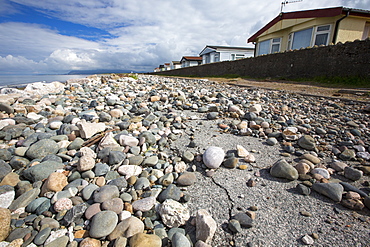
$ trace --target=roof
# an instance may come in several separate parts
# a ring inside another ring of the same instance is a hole
[[[208,48],[214,49],[216,50],[220,48],[223,49],[235,49],[239,50],[252,51],[254,50],[254,48],[248,47],[241,47],[225,46],[218,46],[210,45],[206,45],[205,49],[204,47],[203,50],[199,53],[201,54]]]
[[[178,61],[172,61],[172,64],[180,64],[182,62]]]
[[[259,36],[278,22],[285,19],[293,19],[308,18],[331,17],[342,15],[346,15],[347,13],[351,16],[370,17],[370,11],[366,10],[348,8],[344,7],[336,7],[332,8],[318,9],[310,10],[281,13],[271,21],[259,30],[253,35],[248,39],[248,42],[254,42],[257,38]]]
[[[202,57],[194,56],[183,56],[181,60],[186,59],[184,60],[193,61],[202,61]]]

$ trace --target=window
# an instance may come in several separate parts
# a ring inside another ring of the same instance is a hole
[[[273,38],[275,39],[271,39],[258,43],[258,50],[257,55],[269,54],[272,53],[279,52],[280,50],[281,38]]]
[[[318,26],[291,33],[288,38],[288,49],[297,49],[304,48],[316,45],[328,45],[331,31],[331,25],[321,25],[323,26]]]
[[[215,62],[219,62],[220,61],[220,57],[219,53],[215,53],[214,60],[215,58]]]
[[[329,37],[331,27],[330,25],[327,25],[323,26],[317,26],[316,29],[315,36],[315,40],[314,45],[328,45]]]
[[[368,21],[365,25],[365,27],[363,33],[362,40],[364,40],[370,37],[370,24]]]
[[[293,35],[293,39],[291,45],[292,46],[291,49],[297,49],[309,47],[311,42],[312,32],[312,28],[310,28],[308,29],[302,30],[294,33]]]
[[[231,54],[231,60],[236,60],[244,58],[244,54]]]

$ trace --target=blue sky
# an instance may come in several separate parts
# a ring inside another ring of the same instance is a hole
[[[253,46],[245,42],[250,36],[269,21],[279,14],[281,4],[281,0],[227,0],[184,0],[180,1],[170,0],[66,0],[62,1],[50,0],[0,0],[0,74],[10,74],[65,73],[72,70],[107,69],[123,69],[137,71],[151,71],[160,64],[171,61],[180,60],[183,55],[198,55],[205,45]],[[299,3],[289,4],[284,8],[284,12],[327,7],[342,6],[364,9],[370,9],[370,0],[304,0]]]

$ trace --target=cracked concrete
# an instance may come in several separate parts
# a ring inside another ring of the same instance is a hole
[[[218,168],[213,177],[206,177],[203,162],[193,162],[197,170],[197,183],[187,188],[187,193],[191,194],[191,199],[187,204],[193,217],[197,210],[203,208],[209,211],[217,223],[218,227],[211,246],[248,246],[248,242],[256,246],[304,246],[300,239],[307,234],[317,233],[319,237],[315,242],[314,246],[367,246],[370,232],[369,222],[361,222],[363,215],[369,221],[369,210],[359,213],[347,209],[325,197],[314,192],[309,196],[305,196],[295,193],[295,187],[299,182],[275,178],[269,175],[268,168],[276,161],[281,158],[279,146],[266,146],[261,139],[245,136],[237,136],[225,133],[221,133],[216,124],[223,120],[189,120],[186,124],[188,128],[185,134],[170,146],[181,152],[188,150],[194,153],[202,154],[206,148],[212,145],[222,147],[225,152],[236,149],[236,145],[243,145],[248,151],[255,150],[256,163],[250,165],[247,170]],[[226,225],[233,214],[247,211],[250,206],[257,206],[255,226],[249,229],[245,229],[240,233],[233,235]],[[194,241],[195,235],[195,228],[189,222],[186,226],[186,231]],[[193,136],[197,148],[190,148],[186,145],[190,143],[189,128],[193,128]],[[257,182],[255,187],[248,187],[246,183],[251,177]],[[302,216],[299,211],[307,211],[311,213],[311,217]],[[194,115],[202,116],[195,113],[183,112],[189,116]],[[238,164],[246,164],[241,158]]]

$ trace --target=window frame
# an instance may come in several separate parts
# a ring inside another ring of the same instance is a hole
[[[327,40],[325,46],[329,45],[330,41],[330,37],[332,32],[332,24],[322,24],[324,25],[319,25],[313,26],[310,28],[309,28],[298,30],[294,32],[289,33],[288,37],[287,46],[287,50],[292,50],[292,49],[294,38],[295,33],[302,31],[311,29],[311,37],[309,47],[311,47],[315,46],[317,35],[323,34],[327,34]],[[326,26],[330,27],[326,30],[319,31],[317,30],[321,27],[324,27]],[[298,49],[304,48],[308,48],[306,47],[302,47]]]
[[[257,51],[257,56],[269,54],[280,52],[281,48],[281,45],[282,37],[275,37],[277,38],[273,38],[265,40],[264,41],[258,42]],[[264,42],[268,42],[268,53],[259,54],[260,50],[260,44]],[[274,45],[278,45],[278,51],[272,52],[272,48]],[[276,40],[277,40],[278,38],[278,41],[273,41]]]

